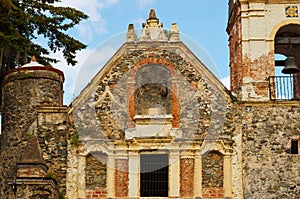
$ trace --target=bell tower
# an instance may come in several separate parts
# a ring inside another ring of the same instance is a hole
[[[299,16],[300,0],[229,0],[229,14],[227,31],[229,35],[230,57],[230,71],[231,89],[241,101],[257,101],[280,100],[290,100],[299,99],[299,85],[300,47],[300,20]]]

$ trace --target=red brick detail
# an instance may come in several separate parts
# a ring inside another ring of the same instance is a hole
[[[175,68],[175,67],[172,62],[171,62],[167,60],[162,57],[153,57],[157,55],[151,54],[153,55],[150,55],[146,58],[142,59],[138,62],[135,65],[131,70],[129,74],[130,77],[135,77],[136,72],[143,66],[145,65],[152,64],[164,65],[165,66],[169,69],[172,75],[172,77],[176,77],[177,75]]]
[[[198,86],[197,82],[193,81],[191,82],[191,86],[193,90],[197,90]]]
[[[20,177],[28,177],[26,178],[35,177],[45,177],[46,173],[44,169],[40,168],[19,168],[17,171],[17,176]]]
[[[135,87],[134,83],[131,83],[131,82],[127,84],[128,101],[128,125],[127,123],[128,128],[133,128],[135,127],[135,123],[134,123],[133,119],[135,112],[135,106],[134,102],[135,100],[134,95]]]
[[[298,74],[294,74],[294,93],[293,93],[295,98],[298,98],[299,100],[300,96],[300,77],[299,72]]]
[[[128,160],[126,159],[116,159],[115,162],[115,170],[116,168],[115,175],[115,194],[116,198],[125,197],[129,196],[128,195],[128,183],[129,179],[128,172]]]
[[[171,73],[172,78],[174,79],[178,76],[177,75],[174,64],[173,63],[167,60],[162,57],[156,57],[156,55],[152,54],[146,58],[142,59],[134,65],[134,67],[130,70],[129,75],[129,79],[134,80],[137,72],[141,67],[150,64],[156,64],[163,65],[169,69]],[[172,116],[173,114],[172,127],[175,128],[179,128],[180,120],[180,104],[178,100],[178,91],[177,87],[175,83],[172,83]],[[135,126],[134,121],[133,123],[134,111],[135,111],[134,106],[134,92],[135,88],[133,83],[128,83],[128,87],[127,90],[129,99],[128,102],[128,128],[134,128]]]
[[[194,178],[194,159],[188,158],[184,158],[180,159],[180,196],[182,197],[193,196]]]
[[[178,91],[177,86],[174,82],[172,85],[172,113],[173,117],[172,124],[172,128],[179,128],[180,120],[180,106],[178,98]]]
[[[229,39],[230,60],[230,74],[231,90],[237,91],[242,85],[242,80],[243,76],[246,72],[247,67],[241,64],[242,60],[242,47],[241,40],[242,42],[241,27],[242,29],[241,22],[240,9],[240,5],[237,6],[236,5],[232,13],[236,14],[231,18],[230,24],[229,22],[227,31],[230,36]]]
[[[107,190],[105,189],[87,189],[86,192],[86,199],[106,199],[107,197]]]
[[[18,71],[22,71],[27,70],[25,71],[34,70],[45,70],[55,72],[59,74],[61,77],[62,75],[63,83],[64,81],[64,73],[58,69],[56,69],[50,66],[34,66],[30,67],[23,67],[12,69],[6,72],[5,71],[5,76],[11,73],[17,72]]]
[[[203,193],[202,194],[203,198],[224,198],[224,189],[222,188],[203,188],[202,191]]]

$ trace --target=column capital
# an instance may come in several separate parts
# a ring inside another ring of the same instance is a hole
[[[128,152],[128,156],[131,157],[137,156],[138,158],[139,155],[139,151],[141,150],[131,150],[129,151]]]
[[[194,159],[195,157],[195,152],[190,150],[184,150],[186,151],[181,151],[180,157],[181,159],[186,158]]]

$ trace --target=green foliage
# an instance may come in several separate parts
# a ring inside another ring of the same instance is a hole
[[[71,143],[72,144],[77,145],[79,141],[79,134],[76,132],[73,136],[72,134]]]
[[[50,63],[56,63],[58,60],[48,57],[50,51],[55,52],[59,50],[62,51],[64,57],[68,64],[74,65],[76,64],[75,57],[76,52],[86,47],[83,43],[69,36],[66,31],[78,24],[81,20],[89,18],[84,13],[75,9],[68,7],[59,7],[54,5],[55,2],[59,2],[61,0],[0,0],[0,65],[2,74],[6,71],[13,68],[18,65],[22,65],[27,63],[30,56],[35,55],[40,63],[46,65],[50,65]],[[48,48],[40,45],[33,41],[39,37],[44,37],[48,43]]]
[[[45,177],[51,179],[55,178],[54,177],[54,174],[51,172],[47,172]]]
[[[59,199],[65,199],[65,192],[63,191],[59,193]]]
[[[21,78],[22,79],[27,79],[32,77],[33,76],[32,73],[26,73],[28,74],[24,74]]]
[[[56,184],[58,181],[57,176],[53,173],[54,172],[48,171],[45,176],[46,179],[50,179],[55,181]]]

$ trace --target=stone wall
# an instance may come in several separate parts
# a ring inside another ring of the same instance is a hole
[[[243,107],[242,123],[243,131],[243,136],[242,140],[243,144],[243,172],[244,194],[244,198],[297,198],[300,194],[300,179],[299,175],[300,167],[300,156],[291,154],[289,152],[291,145],[291,136],[295,135],[299,135],[300,127],[299,118],[300,120],[300,112],[299,103],[288,102],[284,103],[268,102],[270,103],[252,104],[245,104]]]
[[[210,187],[223,187],[223,175],[224,177],[223,170],[223,155],[218,152],[212,151],[205,155],[202,160],[202,168],[203,176],[202,183],[203,187],[207,188]]]
[[[224,100],[224,98],[220,97],[217,93],[201,76],[194,68],[194,67],[178,54],[172,51],[155,49],[145,49],[143,50],[128,50],[126,54],[113,61],[114,68],[108,71],[103,75],[97,88],[94,88],[95,93],[89,93],[84,102],[81,102],[80,107],[74,107],[77,111],[79,115],[74,117],[78,124],[86,128],[85,132],[91,132],[98,133],[98,138],[120,139],[124,139],[124,132],[133,119],[134,111],[139,111],[135,114],[142,114],[138,107],[144,106],[148,105],[136,100],[133,94],[136,86],[133,86],[134,91],[130,91],[132,80],[134,85],[139,83],[130,75],[136,74],[145,66],[157,65],[164,66],[172,73],[170,85],[167,85],[166,91],[171,93],[166,97],[169,98],[166,102],[172,99],[172,110],[173,119],[172,126],[177,129],[179,126],[183,133],[184,137],[194,138],[196,136],[200,137],[204,135],[209,131],[210,121],[212,114],[211,109],[217,109],[222,112],[218,107],[218,101],[212,106],[212,98]],[[88,130],[90,123],[96,124],[100,126],[98,130]],[[152,96],[153,92],[148,92],[148,97],[143,101],[151,102],[150,98],[154,98],[158,96]],[[166,112],[169,113],[170,109],[165,102],[161,105],[166,108]],[[98,115],[99,121],[94,121],[93,114]],[[93,110],[93,102],[97,104],[96,110]],[[162,100],[161,94],[158,99]],[[162,90],[162,86],[158,89]],[[134,105],[140,103],[142,105]]]
[[[16,182],[20,184],[18,186],[17,184],[17,189],[16,198],[14,195],[11,190],[9,195],[9,199],[21,198],[40,199],[57,199],[61,196],[57,190],[56,186],[53,181],[54,180],[47,179],[49,180],[37,180],[34,179],[30,180],[21,180]]]
[[[86,182],[86,188],[89,189],[106,188],[106,183],[107,167],[106,169],[107,156],[98,152],[100,153],[97,153],[89,154],[86,158],[85,176]]]
[[[74,104],[74,120],[79,126],[78,131],[80,139],[93,141],[96,138],[107,141],[111,143],[122,143],[127,147],[121,150],[128,151],[133,149],[138,150],[152,150],[150,145],[156,150],[164,145],[166,150],[173,145],[157,139],[151,140],[149,146],[134,146],[134,142],[125,139],[125,130],[131,128],[135,128],[134,119],[135,114],[145,114],[146,112],[140,107],[151,107],[156,101],[166,108],[166,104],[172,103],[171,111],[167,108],[167,113],[171,113],[173,117],[172,127],[181,129],[183,139],[176,139],[175,143],[181,142],[184,151],[186,142],[187,148],[192,146],[195,140],[198,143],[207,136],[213,136],[208,138],[217,140],[222,139],[230,140],[235,135],[236,123],[233,122],[240,117],[237,113],[238,106],[230,103],[230,95],[226,95],[225,88],[220,88],[216,82],[210,83],[214,80],[204,78],[205,74],[196,70],[196,66],[193,66],[191,62],[176,49],[167,50],[155,48],[146,48],[138,50],[134,49],[128,49],[121,57],[116,56],[112,60],[101,72],[102,74],[89,84],[94,86],[88,88],[89,93],[83,90],[83,95]],[[119,152],[115,147],[110,150],[116,150],[114,185],[114,192],[107,193],[113,195],[117,198],[127,197],[129,192],[128,187],[128,160],[116,157]],[[195,164],[193,159],[184,159],[177,165],[182,167],[182,171],[178,169],[178,184],[176,184],[178,193],[187,198],[193,196],[194,192],[193,172]],[[170,92],[167,100],[161,97],[161,90],[164,83],[157,79],[160,87],[153,89],[153,83],[142,92],[151,92],[146,95],[138,95],[139,89],[148,82],[156,81],[157,77],[153,78],[154,72],[147,75],[144,78],[138,77],[139,72],[148,72],[142,70],[148,67],[159,67],[162,71],[166,70],[170,73],[166,79],[168,92]],[[95,190],[87,188],[86,197],[91,197],[95,192]],[[216,193],[224,195],[224,189],[222,186]],[[168,190],[175,196],[176,194],[174,188]],[[132,118],[133,126],[129,125]],[[132,140],[141,140],[139,137]],[[142,96],[143,100],[137,99]],[[150,98],[156,98],[159,100],[154,100]]]
[[[38,125],[37,128],[37,132],[39,143],[42,153],[43,158],[46,164],[49,168],[47,176],[48,175],[52,177],[57,181],[60,192],[65,193],[66,189],[66,181],[67,159],[68,131],[66,122],[67,118],[66,107],[59,107],[53,108],[45,107],[38,110],[38,116],[37,121]]]
[[[224,190],[223,186],[224,180],[224,172],[223,166],[224,164],[223,159],[223,155],[216,151],[211,151],[202,158],[202,177],[203,197],[206,198],[223,198],[224,196]]]

